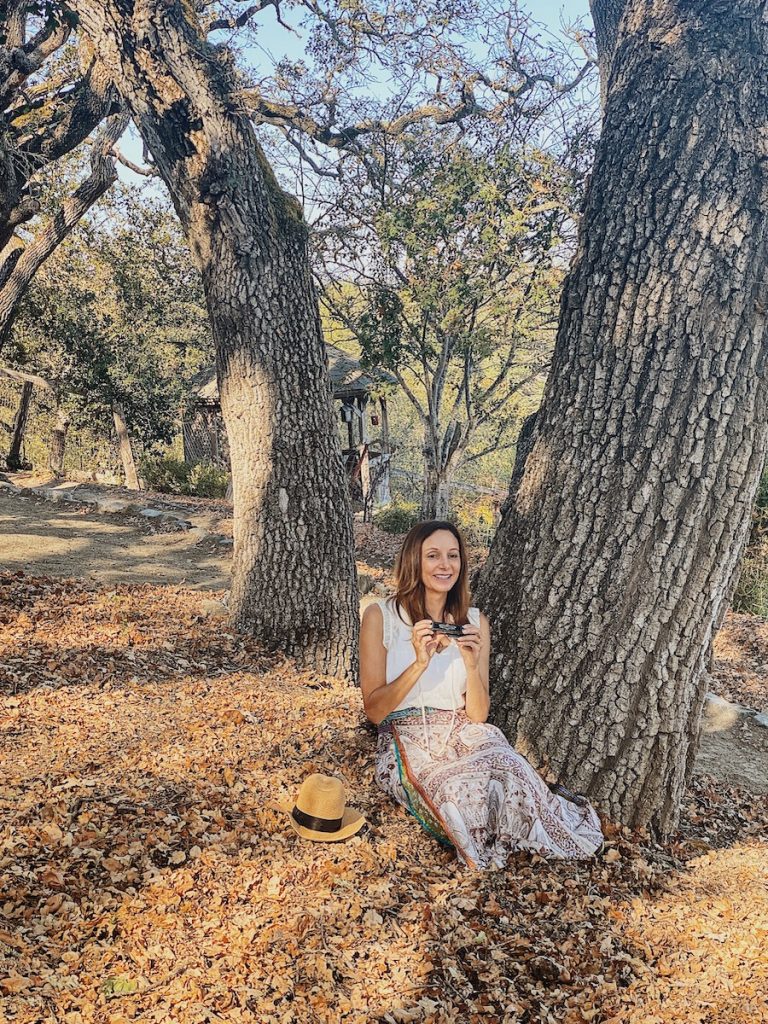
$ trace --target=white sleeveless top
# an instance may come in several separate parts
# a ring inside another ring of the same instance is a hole
[[[466,668],[459,649],[455,642],[451,641],[443,650],[433,655],[426,669],[419,680],[395,710],[428,707],[452,711],[464,708],[466,688]],[[386,664],[386,684],[391,683],[410,665],[417,659],[412,642],[412,626],[406,612],[401,609],[402,618],[398,615],[393,598],[376,601],[383,615],[383,643],[387,651]],[[471,625],[480,626],[480,610],[472,606],[467,612]]]

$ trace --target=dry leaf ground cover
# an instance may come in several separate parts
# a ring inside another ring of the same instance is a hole
[[[609,827],[610,845],[602,860],[569,865],[516,856],[506,871],[484,875],[467,872],[376,790],[373,781],[373,736],[364,722],[358,692],[326,679],[303,674],[200,613],[200,592],[146,585],[113,588],[5,573],[0,576],[0,740],[6,766],[0,786],[0,1019],[12,1022],[201,1024],[205,1022],[543,1022],[752,1022],[766,1019],[768,911],[765,848],[768,802],[701,777],[689,794],[680,833],[664,847]],[[294,795],[304,775],[315,769],[342,776],[370,825],[347,843],[318,845],[301,842],[272,804]]]

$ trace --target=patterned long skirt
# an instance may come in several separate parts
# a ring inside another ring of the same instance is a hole
[[[392,714],[380,725],[376,759],[376,781],[380,787],[413,814],[427,831],[444,844],[453,846],[459,857],[470,869],[503,868],[511,851],[526,850],[551,858],[587,858],[596,853],[603,841],[599,819],[591,805],[581,807],[553,793],[524,757],[516,752],[499,729],[487,723],[472,723],[464,713],[427,709],[426,736],[420,711],[410,709]]]

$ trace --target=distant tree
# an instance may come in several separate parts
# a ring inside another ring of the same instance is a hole
[[[359,342],[366,364],[392,370],[415,411],[422,430],[423,474],[422,515],[427,519],[447,516],[451,480],[466,464],[514,444],[519,424],[513,403],[548,366],[553,344],[560,284],[573,243],[573,219],[585,157],[589,155],[588,132],[580,131],[571,146],[571,167],[538,149],[516,151],[494,136],[494,125],[483,120],[474,127],[481,139],[452,138],[432,127],[381,140],[383,158],[372,173],[368,162],[345,162],[343,174],[317,221],[316,246],[321,264],[322,300]]]
[[[201,285],[175,218],[163,205],[119,189],[107,205],[64,242],[41,271],[20,308],[8,352],[12,365],[35,370],[51,382],[60,422],[54,437],[57,450],[52,468],[62,468],[64,439],[70,423],[110,434],[113,427],[140,441],[144,451],[170,440],[175,430],[181,400],[192,374],[210,357],[212,347]],[[126,478],[131,477],[131,464],[123,441]]]

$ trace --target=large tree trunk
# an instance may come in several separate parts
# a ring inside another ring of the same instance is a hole
[[[494,718],[539,768],[588,793],[610,816],[632,825],[672,830],[696,746],[712,637],[730,598],[766,447],[768,427],[766,304],[768,165],[764,127],[768,116],[767,30],[758,0],[628,0],[611,65],[603,132],[583,215],[579,251],[565,287],[553,367],[541,408],[521,448],[521,459],[476,597],[492,619]]]
[[[118,440],[119,450],[125,476],[125,487],[132,490],[140,490],[140,484],[136,468],[131,441],[123,406],[118,401],[112,401],[113,419]]]
[[[227,53],[202,39],[190,5],[176,0],[137,0],[133,4],[77,0],[72,5],[127,104],[169,190],[202,274],[215,342],[221,404],[230,444],[235,514],[235,549],[231,603],[236,624],[316,670],[349,678],[355,677],[358,611],[351,515],[331,403],[331,394],[317,304],[309,268],[307,228],[297,203],[280,190],[247,118],[239,111]]]
[[[26,380],[22,386],[22,391],[13,424],[11,442],[6,461],[7,468],[12,471],[17,471],[22,467],[21,452],[24,439],[33,390],[33,384]]]

